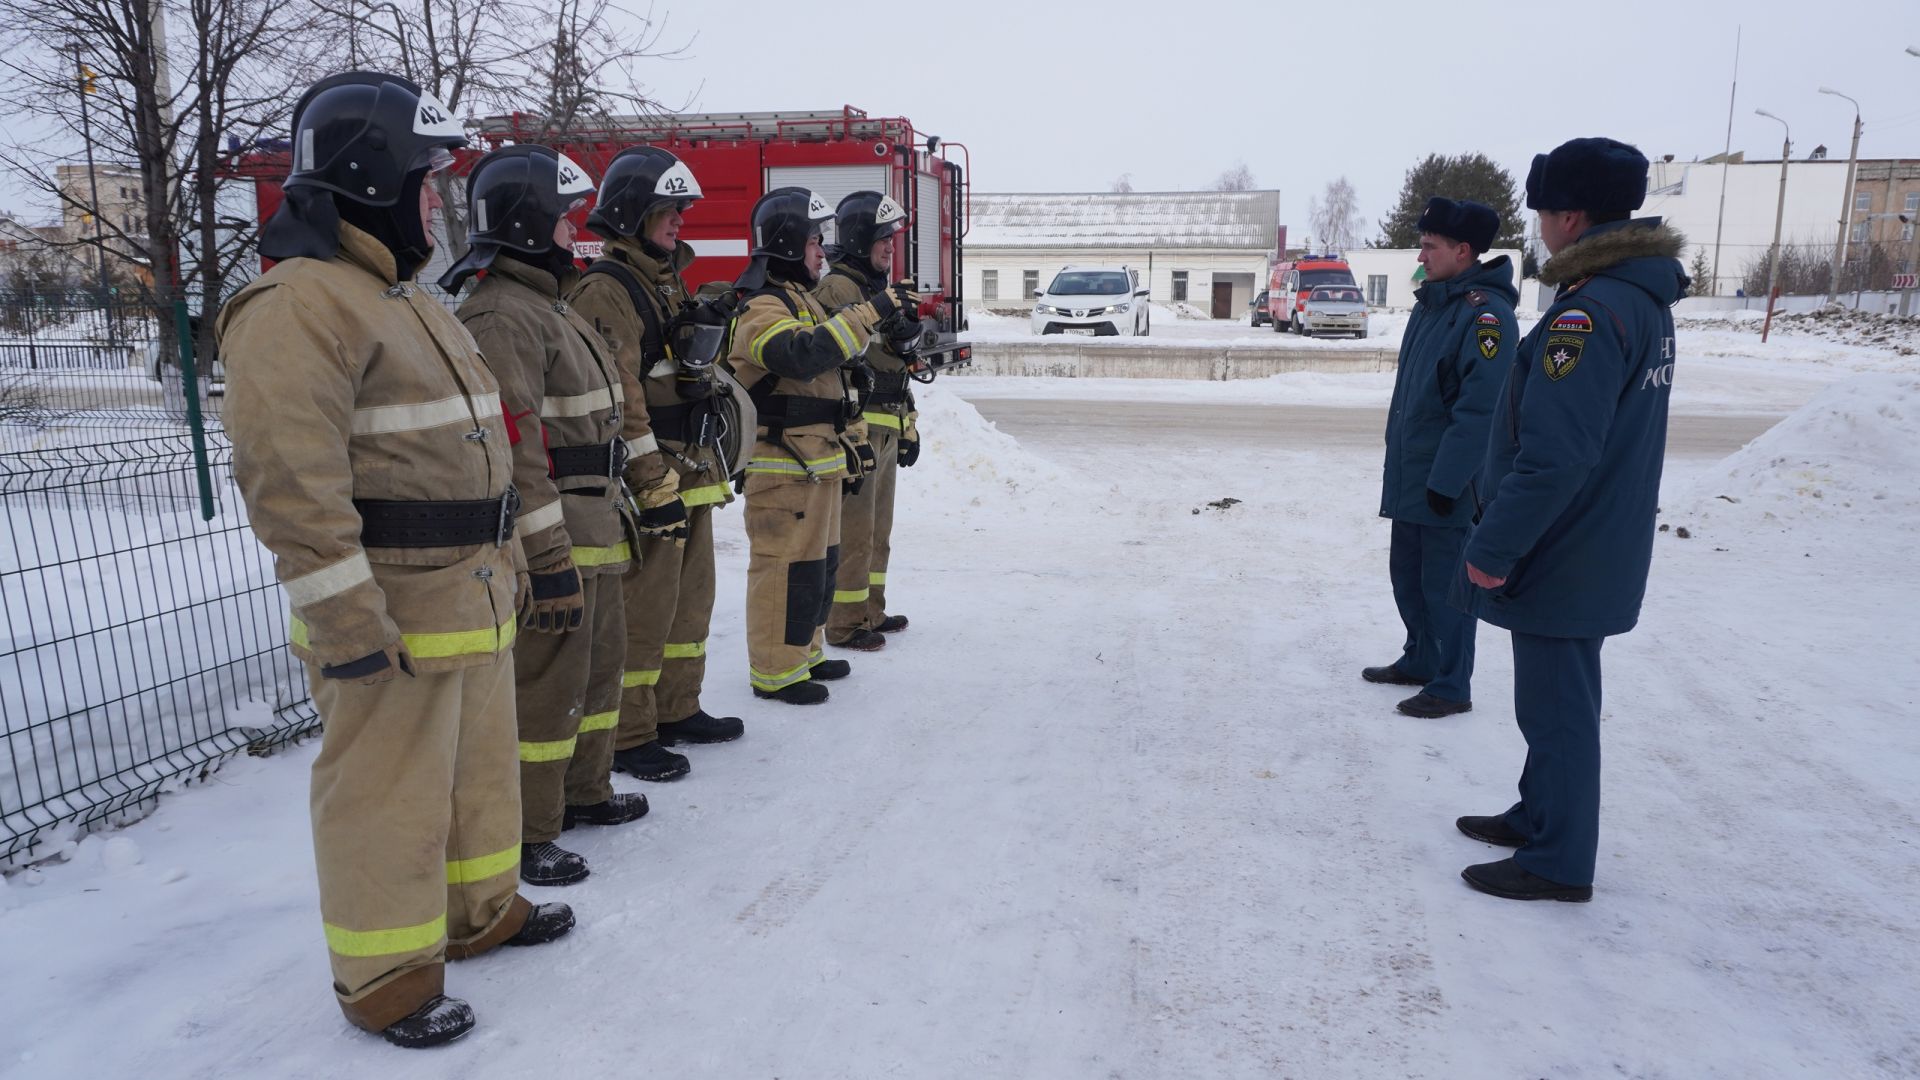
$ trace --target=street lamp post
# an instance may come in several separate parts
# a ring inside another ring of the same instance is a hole
[[[1854,105],[1855,113],[1846,179],[1843,191],[1843,206],[1835,252],[1830,264],[1829,287],[1825,302],[1831,305],[1837,297],[1841,272],[1850,235],[1855,197],[1856,170],[1858,150],[1863,128],[1858,102],[1847,95],[1829,87],[1821,86],[1819,93],[1843,98]]]
[[[1756,109],[1757,115],[1780,122],[1783,128],[1783,142],[1780,185],[1776,214],[1776,224],[1769,257],[1769,271],[1767,305],[1767,312],[1763,326],[1762,342],[1766,343],[1770,330],[1770,324],[1778,291],[1779,251],[1784,214],[1784,205],[1791,152],[1790,128],[1785,120],[1763,109]]]

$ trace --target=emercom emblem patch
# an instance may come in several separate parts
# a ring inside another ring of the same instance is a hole
[[[1583,336],[1572,334],[1552,334],[1546,340],[1543,356],[1543,368],[1549,379],[1556,382],[1561,380],[1571,373],[1577,365],[1587,339]]]
[[[1498,354],[1500,338],[1500,332],[1497,326],[1493,327],[1482,326],[1477,328],[1476,333],[1479,350],[1486,359],[1494,359]]]

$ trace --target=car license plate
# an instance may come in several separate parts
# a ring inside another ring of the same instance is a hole
[[[1067,327],[1063,329],[1063,333],[1071,335],[1092,336],[1096,333],[1095,329],[1090,327]]]

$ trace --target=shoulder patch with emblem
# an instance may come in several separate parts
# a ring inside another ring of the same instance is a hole
[[[1572,372],[1578,363],[1587,340],[1583,335],[1570,334],[1550,334],[1546,340],[1543,352],[1543,370],[1552,382],[1560,381]]]
[[[1593,331],[1593,321],[1585,311],[1578,309],[1566,309],[1559,314],[1550,325],[1549,332],[1564,332],[1586,334]]]
[[[1497,327],[1500,322],[1499,316],[1491,311],[1478,315],[1475,320],[1478,325],[1493,326]]]
[[[1490,360],[1495,358],[1498,353],[1501,334],[1497,317],[1490,314],[1479,317],[1476,321],[1475,334],[1478,348],[1483,357]]]

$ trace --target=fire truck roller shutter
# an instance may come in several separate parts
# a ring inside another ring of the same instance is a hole
[[[870,165],[777,166],[766,169],[768,191],[787,185],[804,188],[822,198],[829,207],[837,206],[845,196],[861,190],[874,190],[891,194],[888,166],[884,164]],[[836,242],[831,220],[825,223],[824,240],[829,244]]]
[[[917,185],[917,199],[914,209],[915,217],[911,224],[916,237],[918,266],[912,269],[921,292],[928,294],[942,290],[944,283],[944,267],[942,263],[940,241],[940,217],[941,203],[939,179],[935,176],[919,175],[914,178]]]

